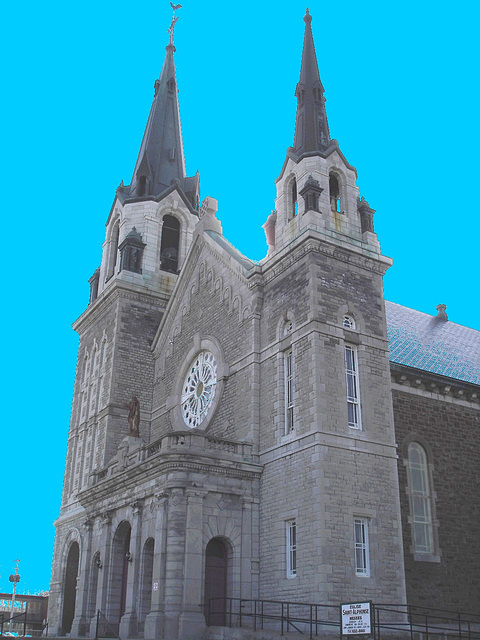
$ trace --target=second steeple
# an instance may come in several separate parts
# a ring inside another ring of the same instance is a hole
[[[324,151],[330,143],[330,136],[325,106],[324,89],[320,79],[313,38],[311,26],[312,18],[307,7],[305,18],[305,31],[301,67],[300,79],[297,85],[295,93],[297,100],[297,108],[294,145],[293,149],[296,154],[301,155],[318,151]]]

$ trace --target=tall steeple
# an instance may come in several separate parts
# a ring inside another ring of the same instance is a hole
[[[324,89],[320,79],[313,38],[311,26],[312,18],[307,7],[305,18],[305,31],[301,67],[300,79],[296,87],[297,107],[294,148],[293,149],[296,154],[300,155],[317,151],[323,151],[329,146],[330,137],[325,106]]]
[[[173,34],[175,23],[178,19],[174,17],[169,31],[170,37],[161,73],[154,85],[155,91],[153,101],[130,185],[120,189],[124,198],[149,197],[157,197],[173,185],[179,186],[193,208],[198,208],[199,188],[199,174],[191,178],[186,177],[185,161],[180,119],[176,74],[174,60],[175,47],[173,43]]]

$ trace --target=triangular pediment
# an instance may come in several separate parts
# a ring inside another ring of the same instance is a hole
[[[160,354],[172,345],[176,336],[183,331],[185,323],[189,321],[188,317],[193,305],[202,305],[202,326],[190,327],[188,331],[207,329],[209,314],[220,305],[224,306],[225,318],[232,318],[232,326],[240,322],[251,313],[249,288],[246,275],[253,263],[236,251],[223,236],[206,231],[196,236],[178,278],[167,308],[152,345],[154,351]],[[203,304],[201,300],[207,300],[209,304]]]

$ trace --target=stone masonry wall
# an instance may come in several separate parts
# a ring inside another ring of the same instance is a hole
[[[261,482],[260,511],[260,585],[262,597],[335,604],[346,598],[370,598],[379,602],[402,603],[405,598],[401,529],[388,355],[381,274],[383,267],[373,260],[311,240],[295,248],[274,266],[275,277],[267,269],[262,316],[261,431],[260,461],[264,466]],[[345,364],[345,344],[353,346],[357,352],[361,429],[348,427]],[[356,516],[367,520],[369,533],[370,576],[355,575],[353,522]],[[285,377],[283,359],[290,348],[293,355],[293,401],[294,429],[288,433],[285,427]],[[286,521],[294,518],[297,523],[297,577],[286,578]],[[354,330],[343,329],[342,320],[345,313],[353,316],[357,325]],[[292,319],[293,328],[287,336],[281,330],[282,318]]]
[[[396,434],[400,456],[398,463],[403,530],[407,592],[408,602],[414,605],[429,606],[480,614],[480,559],[475,550],[478,546],[480,514],[480,494],[478,436],[480,425],[480,411],[451,401],[445,401],[394,389],[393,400]],[[435,508],[438,525],[438,535],[440,562],[427,562],[414,559],[412,544],[412,533],[409,521],[410,511],[407,493],[407,471],[404,461],[407,455],[405,441],[409,437],[420,442],[431,456],[429,463],[432,471]]]

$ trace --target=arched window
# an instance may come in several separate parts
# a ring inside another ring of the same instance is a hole
[[[289,219],[291,219],[297,215],[298,211],[298,204],[297,185],[296,180],[294,177],[293,179],[290,186],[291,190],[291,208],[290,212]]]
[[[350,315],[344,315],[342,322],[343,327],[345,328],[355,330],[356,326],[354,318]]]
[[[411,517],[413,546],[415,554],[433,554],[434,550],[433,537],[432,510],[431,491],[428,468],[427,457],[425,450],[418,442],[411,442],[408,447],[408,480],[410,492]]]
[[[341,205],[340,190],[339,183],[337,178],[334,174],[330,174],[329,181],[329,188],[330,198],[331,210],[335,212],[341,213]]]
[[[179,244],[180,238],[180,222],[174,217],[169,215],[165,215],[163,221],[160,258],[161,262],[160,266],[161,270],[173,273],[178,273],[178,268]]]

